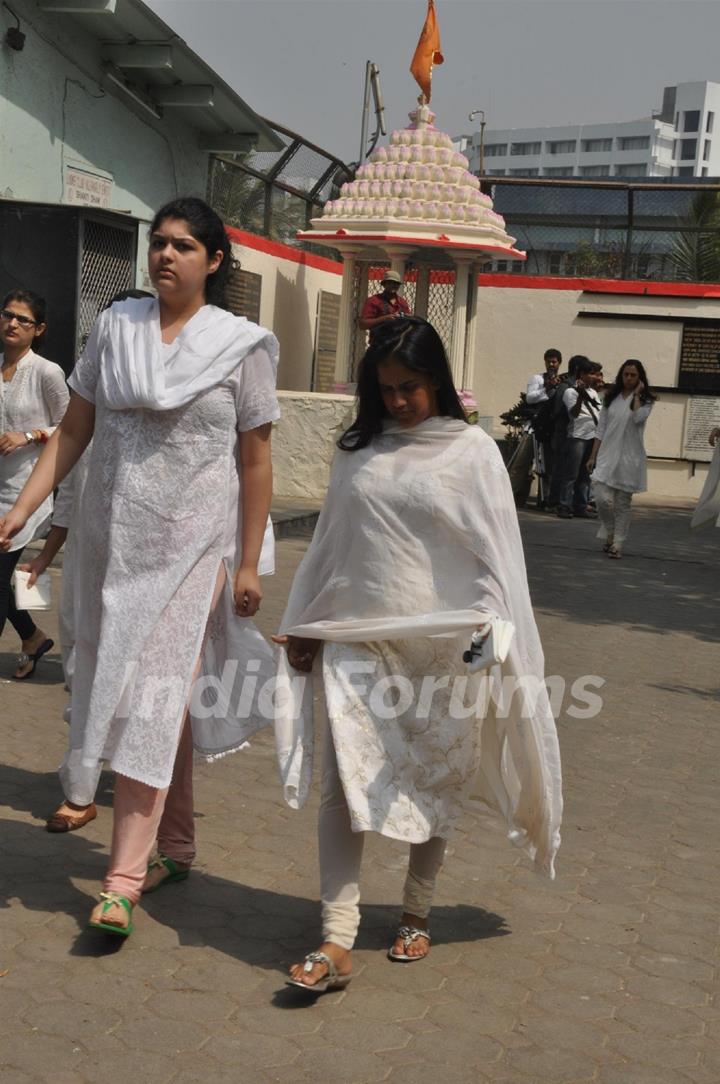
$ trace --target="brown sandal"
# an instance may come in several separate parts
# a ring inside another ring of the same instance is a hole
[[[81,828],[96,818],[97,814],[96,804],[92,803],[86,807],[78,807],[78,816],[74,817],[58,811],[54,812],[48,819],[46,823],[46,830],[53,833],[63,833],[73,831]],[[75,808],[72,803],[65,802],[64,805]]]

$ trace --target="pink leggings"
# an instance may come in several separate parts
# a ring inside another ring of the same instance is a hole
[[[134,905],[139,900],[149,860],[156,842],[158,851],[182,866],[191,866],[195,856],[193,788],[193,752],[191,727],[186,719],[182,732],[169,788],[159,789],[118,774],[115,779],[113,832],[110,865],[104,880],[104,890],[126,896]]]
[[[157,851],[182,866],[189,867],[195,858],[193,787],[193,749],[191,727],[186,715],[182,730],[169,788],[159,789],[118,774],[115,778],[113,831],[110,864],[104,880],[104,890],[122,895],[135,905],[140,897],[149,859],[157,842]],[[211,614],[221,595],[225,582],[224,566],[220,566],[210,610]],[[201,666],[198,660],[193,677],[194,681]]]

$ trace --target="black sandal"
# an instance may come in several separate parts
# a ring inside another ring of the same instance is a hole
[[[51,639],[46,639],[34,653],[22,653],[17,657],[16,668],[20,668],[32,663],[32,667],[28,673],[20,676],[13,675],[12,679],[16,681],[22,681],[31,678],[35,672],[37,664],[42,657],[54,647],[54,641]]]

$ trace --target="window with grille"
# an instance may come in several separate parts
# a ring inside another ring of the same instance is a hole
[[[136,232],[135,226],[117,226],[103,221],[84,217],[81,221],[81,258],[80,291],[77,316],[76,355],[80,354],[84,348],[92,326],[98,314],[118,293],[132,288],[135,283]]]
[[[529,155],[541,154],[541,142],[522,142],[512,143],[510,152],[512,156]]]
[[[235,268],[230,275],[226,290],[226,297],[229,308],[235,315],[242,316],[256,323],[260,324],[260,313],[262,282],[262,275]]]
[[[507,156],[507,144],[499,143],[493,144],[486,144],[483,149],[484,157]]]

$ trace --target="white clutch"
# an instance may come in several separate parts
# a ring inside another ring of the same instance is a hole
[[[33,587],[28,587],[27,583],[30,573],[16,569],[14,573],[14,588],[16,607],[20,610],[50,610],[52,603],[51,578],[48,571],[41,573]]]
[[[490,667],[495,664],[505,662],[515,631],[514,624],[494,616],[487,624],[473,634],[470,644],[470,648],[463,653],[463,660],[467,665],[469,673]]]

